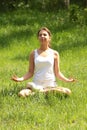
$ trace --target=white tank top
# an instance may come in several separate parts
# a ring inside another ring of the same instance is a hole
[[[44,57],[38,54],[38,52],[36,48],[34,57],[35,69],[34,74],[33,81],[36,85],[43,86],[43,88],[50,87],[56,87],[55,77],[54,70],[54,53],[52,49],[48,49],[47,52],[48,55]]]

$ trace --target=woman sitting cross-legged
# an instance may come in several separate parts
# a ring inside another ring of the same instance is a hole
[[[38,38],[40,43],[40,47],[32,52],[31,52],[29,60],[29,69],[27,73],[22,77],[12,76],[12,80],[19,82],[30,79],[32,76],[33,78],[32,82],[28,82],[26,88],[22,90],[19,92],[19,96],[21,96],[25,97],[33,94],[37,91],[44,93],[50,92],[54,92],[55,91],[59,93],[64,93],[68,95],[69,95],[71,94],[71,90],[67,88],[59,87],[58,86],[56,82],[56,78],[57,78],[64,81],[68,82],[72,82],[76,81],[72,78],[67,78],[61,73],[59,65],[59,53],[55,50],[54,50],[50,47],[51,37],[51,33],[48,28],[44,27],[38,31]]]

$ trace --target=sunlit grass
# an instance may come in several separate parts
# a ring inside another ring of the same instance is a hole
[[[3,130],[11,130],[9,129],[16,130],[87,130],[87,111],[87,93],[86,95],[87,87],[86,85],[87,79],[87,40],[86,33],[87,35],[87,29],[86,25],[81,26],[76,24],[70,23],[66,23],[70,21],[68,21],[68,15],[63,15],[68,13],[59,11],[61,12],[55,14],[53,13],[47,13],[28,11],[16,11],[18,12],[13,12],[5,14],[1,14],[0,19],[0,77],[0,129]],[[77,79],[77,83],[67,83],[57,80],[59,86],[67,87],[71,89],[72,93],[69,98],[64,95],[54,94],[48,94],[48,96],[38,93],[33,96],[26,98],[19,98],[17,94],[21,89],[25,87],[26,83],[30,80],[20,83],[16,83],[11,80],[11,76],[15,74],[19,76],[23,75],[27,72],[29,63],[28,61],[30,52],[36,48],[38,48],[39,44],[37,38],[37,32],[40,26],[47,26],[52,32],[52,47],[58,51],[60,55],[60,68],[64,75],[68,77],[72,76]]]

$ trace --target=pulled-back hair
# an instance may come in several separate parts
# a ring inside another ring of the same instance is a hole
[[[41,27],[43,28],[40,28],[37,34],[38,37],[40,32],[41,31],[43,30],[46,31],[49,35],[51,39],[51,34],[50,30],[46,27]],[[49,42],[49,47],[51,47],[50,43]]]

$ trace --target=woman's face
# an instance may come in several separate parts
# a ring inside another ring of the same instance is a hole
[[[38,37],[40,42],[43,43],[47,42],[48,44],[50,41],[50,37],[47,31],[43,30],[42,29],[39,33]]]

